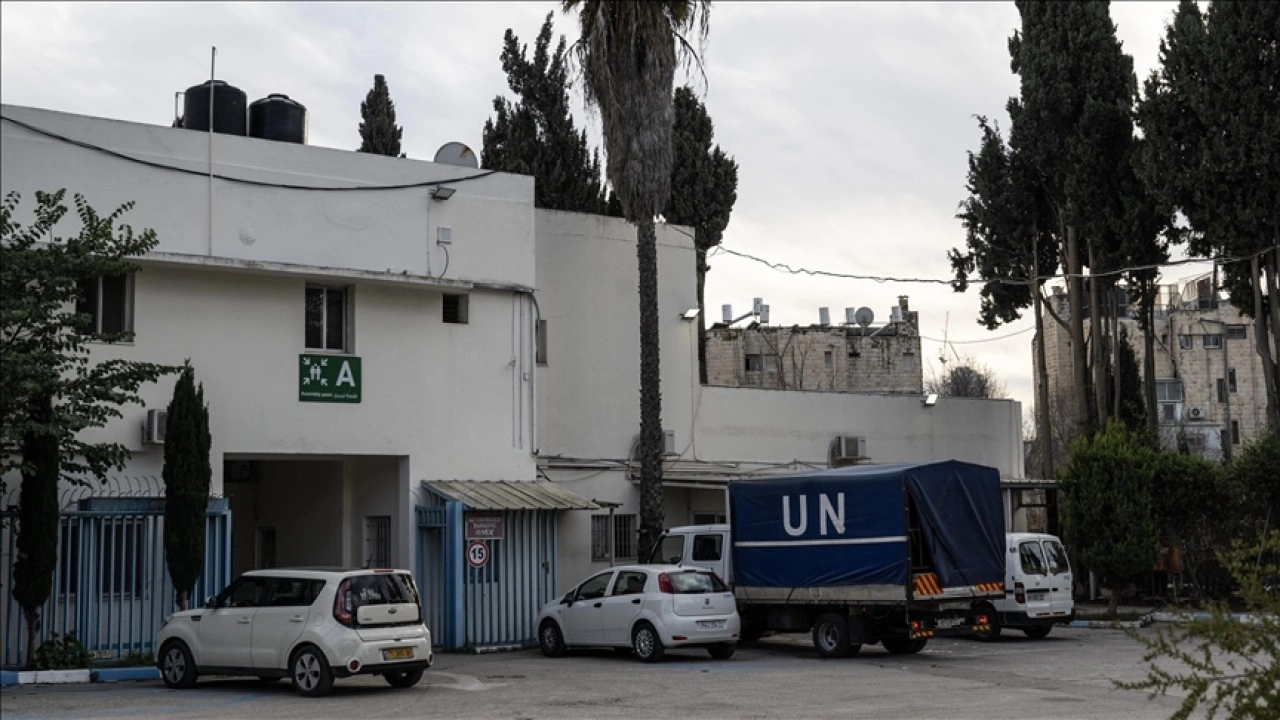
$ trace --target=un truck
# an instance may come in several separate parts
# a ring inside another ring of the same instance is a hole
[[[729,524],[676,527],[664,533],[650,560],[708,568],[716,572],[732,586],[743,627],[742,641],[755,641],[766,632],[811,632],[815,648],[825,657],[844,657],[857,653],[863,645],[879,643],[892,654],[918,653],[931,637],[988,632],[992,619],[981,600],[1004,598],[1005,532],[997,469],[956,461],[919,464],[858,466],[795,474],[735,480],[729,484]]]

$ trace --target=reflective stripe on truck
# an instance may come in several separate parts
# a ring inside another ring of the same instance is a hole
[[[922,573],[914,576],[914,587],[913,598],[918,599],[955,597],[974,597],[994,595],[1003,596],[1004,592],[1004,582],[980,583],[975,585],[947,588],[942,588],[935,573]]]

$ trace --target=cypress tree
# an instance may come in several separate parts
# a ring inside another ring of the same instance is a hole
[[[58,436],[32,428],[23,435],[17,547],[17,558],[14,568],[14,598],[23,610],[26,623],[26,667],[35,670],[36,639],[41,627],[41,608],[51,595],[53,578],[57,562],[57,539],[59,519],[58,484],[60,470]],[[31,410],[31,421],[36,424],[47,424],[53,421],[53,405],[51,396],[45,395],[36,399]]]
[[[384,76],[378,73],[374,78],[374,84],[361,105],[361,113],[362,121],[359,126],[359,131],[362,141],[358,152],[386,155],[393,157],[405,157],[401,150],[402,127],[396,124],[396,117],[394,104],[390,97],[389,89]]]
[[[735,159],[723,152],[718,145],[713,147],[714,127],[705,107],[688,85],[676,89],[674,96],[675,118],[672,133],[673,161],[671,175],[671,195],[663,212],[666,222],[690,226],[695,230],[697,289],[698,306],[703,310],[699,324],[705,321],[704,290],[708,250],[720,244],[737,197],[738,166]],[[698,337],[699,374],[701,383],[707,383],[705,332],[699,332]]]
[[[163,478],[166,490],[165,515],[165,537],[166,563],[176,592],[179,609],[189,608],[190,592],[201,572],[204,556],[206,512],[211,479],[210,449],[211,441],[208,423],[208,408],[204,401],[203,387],[195,385],[193,369],[189,361],[182,368],[168,407],[164,454]]]
[[[566,39],[561,36],[553,52],[551,45],[553,34],[552,16],[549,12],[535,41],[532,59],[511,28],[505,32],[501,61],[511,90],[519,98],[515,103],[499,95],[493,102],[495,114],[483,127],[482,168],[534,176],[535,180],[535,206],[542,208],[601,214],[607,209],[598,150],[590,150],[585,130],[577,130],[570,111],[569,90],[570,86]]]

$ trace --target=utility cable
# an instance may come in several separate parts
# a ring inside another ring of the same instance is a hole
[[[341,191],[382,191],[429,187],[459,183],[486,177],[499,171],[490,170],[467,176],[437,180],[385,185],[312,186],[256,180],[210,173],[206,170],[195,170],[138,158],[87,142],[70,138],[6,116],[0,116],[3,120],[40,135],[62,142],[101,153],[130,162],[154,168],[206,178],[210,177],[230,182],[254,186],[284,189],[334,192]]]

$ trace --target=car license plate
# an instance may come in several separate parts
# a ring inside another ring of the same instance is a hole
[[[412,659],[414,656],[414,649],[410,647],[394,648],[382,650],[383,660],[401,660]]]
[[[959,618],[941,618],[936,623],[938,628],[950,628],[958,626],[962,624],[963,620]]]
[[[698,626],[703,629],[723,629],[725,626],[725,620],[706,620],[704,621],[698,621]]]

